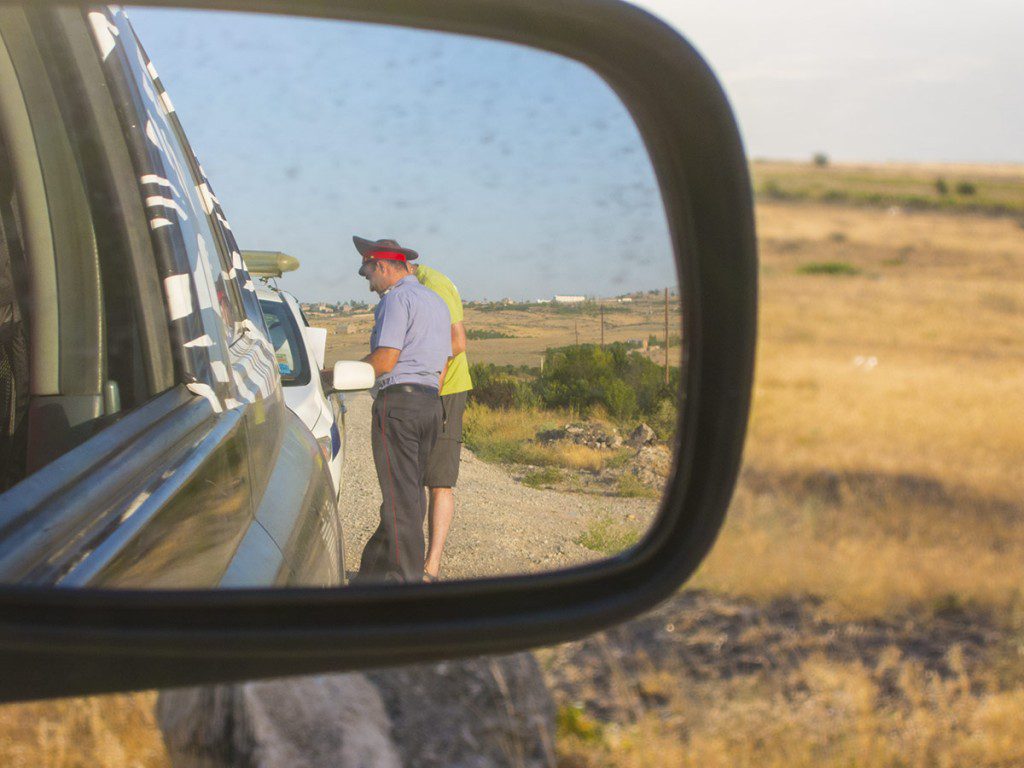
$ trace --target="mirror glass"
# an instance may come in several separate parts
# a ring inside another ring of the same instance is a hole
[[[686,339],[667,220],[651,161],[627,109],[603,80],[583,65],[558,55],[497,41],[375,25],[231,13],[129,7],[126,13],[98,9],[83,15],[138,175],[157,260],[178,249],[193,275],[160,268],[174,375],[188,390],[180,402],[145,389],[155,377],[145,342],[118,354],[120,313],[141,328],[132,285],[109,286],[100,261],[106,349],[90,417],[65,417],[89,432],[43,455],[34,432],[45,396],[65,415],[62,384],[28,393],[26,455],[9,479],[53,479],[54,463],[73,461],[90,440],[122,441],[139,460],[114,456],[106,470],[126,477],[122,494],[99,493],[93,509],[78,506],[60,535],[39,532],[71,508],[62,500],[18,502],[26,484],[14,485],[0,500],[39,515],[0,559],[0,576],[9,581],[104,587],[220,587],[466,579],[561,569],[615,555],[638,543],[656,516],[672,457]],[[148,438],[133,431],[166,417],[198,394],[211,404],[176,418],[175,443],[154,426]],[[27,314],[45,312],[25,289]],[[42,342],[29,364],[43,370]],[[132,472],[151,478],[133,486]],[[27,241],[25,259],[39,257]]]

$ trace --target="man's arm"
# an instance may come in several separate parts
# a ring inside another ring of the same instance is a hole
[[[456,356],[461,353],[466,351],[467,345],[467,339],[463,321],[459,321],[451,324],[451,335],[452,357]]]
[[[367,362],[373,367],[376,378],[392,371],[397,363],[400,355],[400,350],[396,348],[381,346],[363,358],[363,362]]]

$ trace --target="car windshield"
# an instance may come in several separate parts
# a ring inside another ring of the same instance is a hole
[[[269,331],[271,341],[274,347],[277,362],[282,381],[285,386],[296,386],[308,381],[305,349],[301,339],[301,332],[285,302],[261,299],[260,302]]]

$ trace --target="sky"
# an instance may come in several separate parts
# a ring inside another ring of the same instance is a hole
[[[557,292],[606,296],[675,284],[665,218],[650,163],[627,112],[601,80],[576,62],[522,47],[470,38],[362,24],[136,7],[129,12],[244,248],[282,250],[298,257],[303,268],[281,281],[303,301],[373,300],[359,276],[351,236],[392,237],[421,252],[422,261],[449,273],[466,299],[549,297]],[[1019,98],[1024,70],[1024,4],[992,0],[962,4],[887,0],[680,2],[676,0],[637,0],[680,30],[711,64],[731,101],[750,157],[805,160],[822,151],[835,161],[1024,162],[1024,100]]]
[[[806,159],[819,150],[840,161],[1024,162],[1024,43],[1024,4],[1016,0],[824,0],[726,0],[691,2],[676,0],[635,0],[637,4],[669,21],[700,51],[722,81],[734,108],[750,157]]]
[[[375,300],[357,271],[360,262],[351,237],[392,238],[420,253],[421,261],[450,275],[465,299],[549,298],[555,294],[607,296],[677,284],[664,212],[651,164],[629,114],[601,78],[572,60],[519,46],[459,36],[354,23],[223,13],[131,8],[128,13],[167,90],[243,249],[280,250],[297,257],[303,266],[279,282],[303,301]]]

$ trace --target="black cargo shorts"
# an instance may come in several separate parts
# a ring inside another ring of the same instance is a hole
[[[468,391],[441,396],[442,410],[442,425],[436,441],[428,457],[425,485],[430,488],[454,488],[458,479],[463,431],[463,417],[467,401]]]

